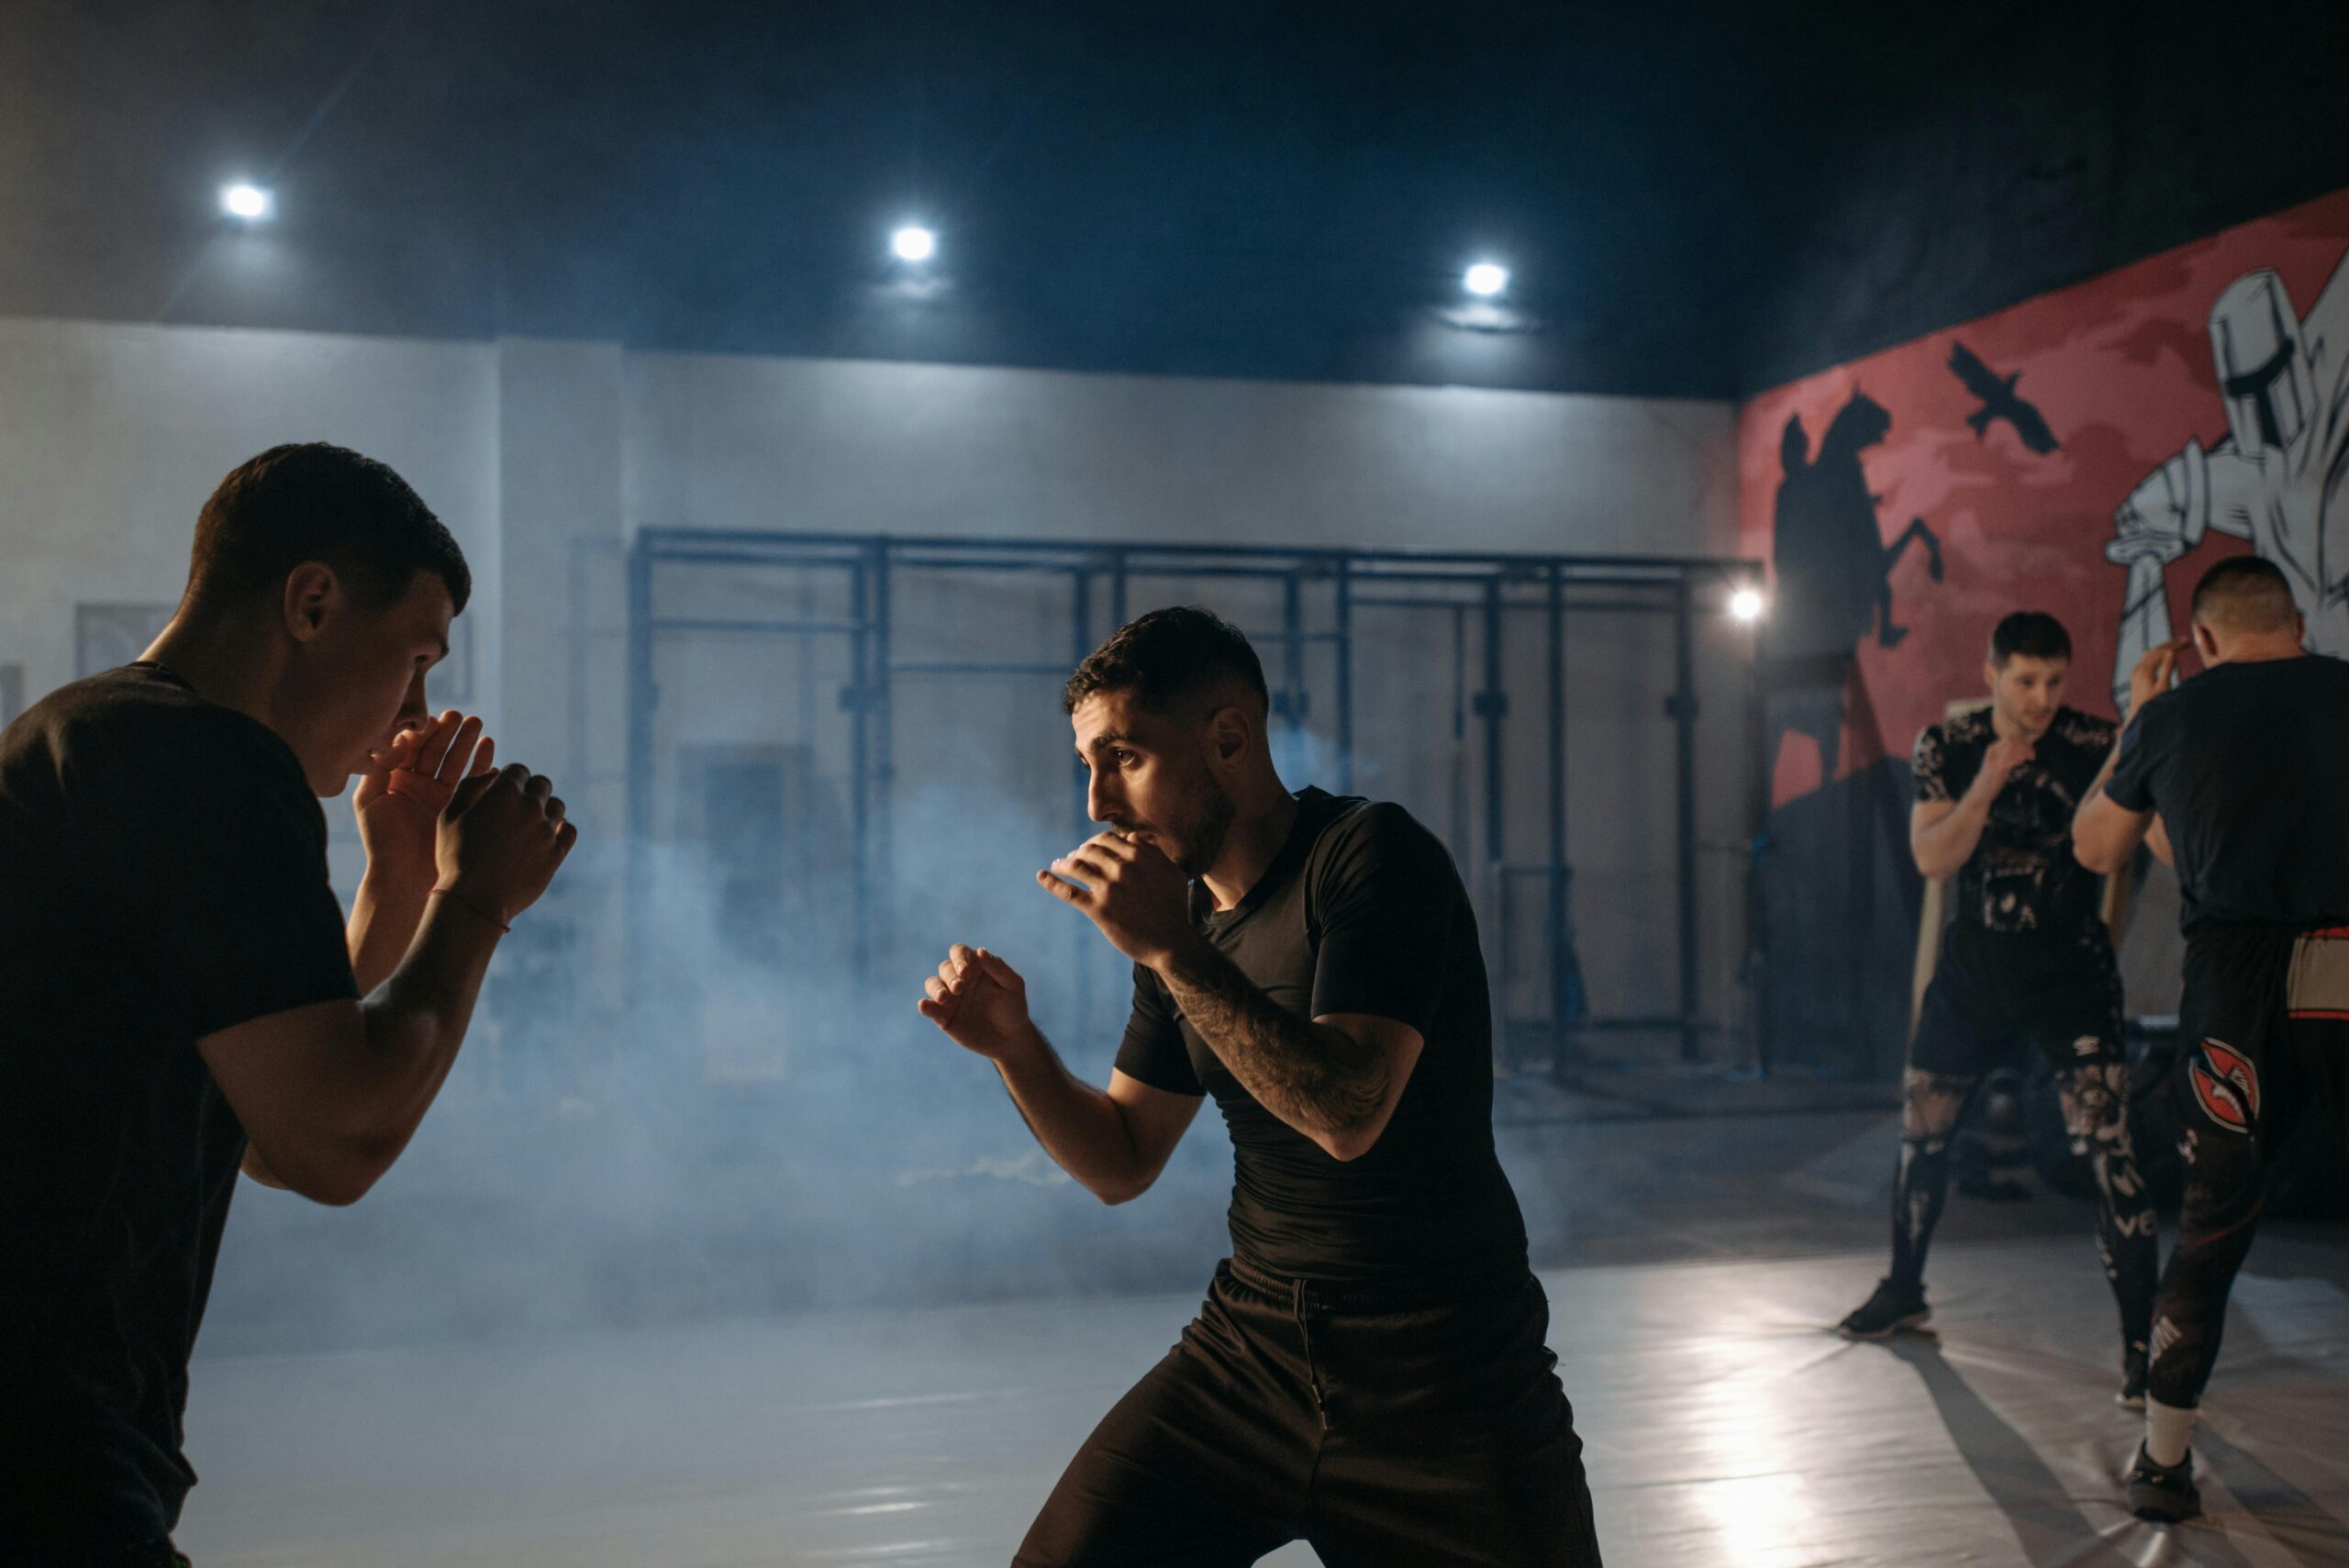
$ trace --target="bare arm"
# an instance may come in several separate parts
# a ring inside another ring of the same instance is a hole
[[[2015,737],[1993,739],[1968,789],[1955,800],[1920,801],[1912,809],[1910,842],[1913,856],[1921,873],[1932,880],[1946,879],[1962,868],[1978,846],[1997,797],[2018,770],[2034,757],[2035,748],[2029,742]]]
[[[260,1184],[282,1191],[292,1191],[291,1186],[270,1170],[249,1138],[240,1166],[241,1173]]]
[[[1943,880],[1955,873],[1975,852],[1987,824],[1992,798],[1974,790],[1959,800],[1920,801],[1912,808],[1910,833],[1911,853],[1920,873],[1930,880]]]
[[[326,1002],[252,1019],[202,1038],[198,1043],[208,1068],[246,1130],[255,1177],[333,1206],[356,1202],[395,1161],[440,1088],[463,1039],[487,964],[505,922],[535,901],[576,838],[549,782],[518,767],[463,782],[443,823],[440,860],[451,895],[431,899],[415,940],[393,973],[362,1001]]]
[[[1055,1162],[1106,1204],[1120,1204],[1138,1196],[1153,1184],[1196,1115],[1200,1098],[1160,1090],[1114,1069],[1106,1093],[1072,1075],[1029,1017],[1023,979],[1003,959],[985,950],[957,943],[927,984],[919,1010],[959,1045],[993,1062],[1023,1119]]]
[[[1160,1091],[1113,1068],[1108,1091],[1096,1089],[1073,1076],[1040,1033],[1035,1036],[1033,1050],[996,1061],[996,1066],[1018,1110],[1048,1154],[1076,1181],[1108,1205],[1124,1204],[1152,1186],[1197,1112],[1199,1098]]]
[[[2085,868],[2101,874],[2111,874],[2128,862],[2140,843],[2145,840],[2156,819],[2152,811],[2132,812],[2118,805],[2103,793],[2120,754],[2117,744],[2076,812],[2072,830],[2076,858]],[[2165,849],[2167,845],[2165,831],[2162,837]]]
[[[368,995],[390,977],[414,940],[438,873],[436,855],[439,820],[460,781],[490,772],[495,749],[478,718],[451,710],[401,733],[387,750],[372,755],[376,767],[362,778],[353,796],[353,810],[368,861],[346,925],[347,944],[360,993]]]
[[[319,1004],[255,1019],[205,1038],[198,1043],[208,1066],[245,1128],[257,1164],[281,1185],[323,1204],[355,1203],[395,1161],[431,1104],[455,1060],[499,931],[481,917],[445,899],[432,902],[408,959],[365,1001]]]
[[[2121,733],[2082,801],[2072,824],[2076,858],[2089,870],[2108,875],[2127,863],[2140,843],[2154,839],[2155,854],[2166,864],[2171,864],[2169,838],[2153,810],[2131,811],[2110,799],[2104,791],[2116,768],[2128,728],[2137,723],[2148,704],[2170,686],[2179,653],[2187,644],[2183,639],[2149,649],[2131,673],[2131,697]]]
[[[1419,1031],[1397,1021],[1361,1015],[1338,1015],[1308,1021],[1275,1004],[1221,952],[1202,940],[1184,945],[1157,966],[1181,1012],[1220,1061],[1267,1110],[1341,1162],[1367,1153],[1384,1131],[1425,1043]]]
[[[346,932],[354,976],[362,995],[371,994],[391,977],[419,929],[430,889],[402,879],[375,875],[372,864],[355,894]]]

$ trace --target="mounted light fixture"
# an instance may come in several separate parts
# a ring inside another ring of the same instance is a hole
[[[927,262],[936,255],[937,237],[934,231],[925,227],[909,224],[897,228],[891,237],[891,251],[898,260],[910,263]]]
[[[1468,266],[1462,277],[1463,287],[1467,293],[1479,298],[1491,299],[1504,293],[1510,280],[1508,268],[1487,260]]]
[[[247,222],[258,222],[269,217],[273,209],[273,197],[271,192],[247,182],[239,182],[224,187],[220,195],[221,207],[226,214]]]

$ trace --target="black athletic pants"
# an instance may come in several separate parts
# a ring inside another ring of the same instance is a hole
[[[2162,1281],[2153,1331],[2149,1395],[2165,1406],[2197,1407],[2218,1357],[2231,1285],[2250,1248],[2261,1210],[2267,1169],[2305,1110],[2328,1118],[2337,1136],[2349,1140],[2349,928],[2299,933],[2221,926],[2197,929],[2188,940],[2175,1085],[2180,1098],[2188,1179],[2176,1245]]]
[[[1530,1273],[1494,1290],[1419,1307],[1353,1298],[1225,1262],[1182,1340],[1104,1418],[1062,1476],[1015,1559],[1015,1568],[1239,1568],[1296,1539],[1308,1540],[1327,1568],[1507,1565],[1510,1568],[1596,1568],[1600,1560],[1573,1416],[1546,1346],[1547,1298]]]

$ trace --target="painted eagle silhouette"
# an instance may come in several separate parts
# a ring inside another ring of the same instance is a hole
[[[1981,401],[1981,406],[1965,420],[1976,431],[1978,440],[1985,439],[1991,422],[2006,419],[2030,451],[2043,455],[2058,449],[2058,440],[2036,406],[2015,393],[2020,373],[2000,377],[1962,342],[1954,341],[1948,367],[1970,393]]]

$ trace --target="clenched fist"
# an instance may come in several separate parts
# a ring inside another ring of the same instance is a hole
[[[540,896],[576,840],[577,828],[566,820],[564,803],[553,794],[551,781],[518,763],[491,773],[477,773],[460,782],[444,809],[438,840],[439,886],[506,924]]]
[[[2032,742],[2019,738],[1995,739],[1987,750],[1972,788],[1994,798],[2020,769],[2035,758],[2035,748]]]
[[[1198,940],[1190,917],[1189,879],[1153,843],[1130,840],[1114,832],[1103,832],[1038,873],[1039,885],[1086,915],[1116,948],[1137,962],[1157,968],[1186,944]]]

